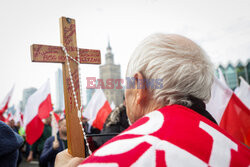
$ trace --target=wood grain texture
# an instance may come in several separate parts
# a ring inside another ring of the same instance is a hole
[[[66,63],[64,63],[63,65],[62,63],[63,75],[64,94],[65,100],[65,109],[67,126],[67,130],[68,148],[70,154],[75,157],[85,157],[84,138],[79,121],[77,114],[77,110],[75,102],[71,83],[68,68]],[[74,19],[69,19],[71,20],[70,24],[65,17],[61,17],[63,18],[60,18],[60,27],[61,41],[63,45],[67,48],[68,47],[76,48],[77,46],[76,40],[75,21]],[[69,58],[69,62],[73,79],[78,105],[81,106],[80,94],[79,90],[78,65],[77,63],[70,59]],[[67,50],[67,51],[72,57],[76,57],[77,55],[77,51],[73,49],[71,50]]]
[[[64,51],[63,52],[62,47],[56,46],[43,45],[33,44],[31,47],[31,58],[32,62],[41,62],[58,63],[62,63],[63,79],[65,105],[65,107],[67,130],[68,150],[71,155],[75,157],[85,157],[84,138],[81,127],[78,117],[77,110],[74,98],[72,86],[70,79],[68,68],[66,63],[66,59]],[[76,32],[75,21],[76,20],[64,17],[60,17],[60,34],[61,44],[64,45],[67,51],[70,56],[77,60],[77,51]],[[101,55],[99,50],[83,49],[79,50],[80,59],[80,63],[85,64],[101,64]],[[69,58],[69,62],[74,86],[77,99],[79,107],[81,106],[80,93],[79,82],[78,65],[76,62]]]
[[[64,51],[63,52],[62,47],[56,46],[42,45],[34,44],[32,45],[31,46],[31,58],[32,62],[42,62],[61,63],[65,63],[66,59]],[[101,64],[101,57],[100,50],[86,49],[81,49],[79,50],[80,62],[82,64]],[[77,48],[75,47],[66,47],[66,48],[68,52],[77,51]],[[75,55],[69,55],[71,56],[76,60],[77,60],[77,56]]]

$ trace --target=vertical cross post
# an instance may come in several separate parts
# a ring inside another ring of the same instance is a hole
[[[61,47],[44,45],[35,45],[35,44],[31,46],[31,57],[33,62],[47,62],[62,63],[63,79],[64,91],[65,107],[67,127],[68,150],[71,155],[75,157],[85,157],[84,137],[82,131],[78,116],[78,111],[74,98],[72,86],[69,73],[69,69],[66,63],[66,56],[64,52]],[[78,60],[77,56],[77,52],[76,31],[75,21],[76,20],[64,17],[60,17],[60,27],[61,43],[66,49],[69,55],[76,60]],[[80,49],[79,52],[80,59],[80,63],[91,64],[101,64],[100,50]],[[81,106],[79,82],[78,63],[69,58],[69,63],[76,95],[79,107]]]

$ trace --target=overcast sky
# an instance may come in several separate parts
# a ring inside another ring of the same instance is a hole
[[[122,78],[124,78],[127,63],[132,52],[139,42],[144,39],[147,35],[158,32],[167,33],[176,33],[189,37],[203,47],[210,57],[215,65],[222,64],[227,65],[229,61],[235,64],[240,60],[244,63],[250,56],[250,0],[139,0],[30,0],[0,0],[0,75],[1,79],[0,88],[0,103],[11,88],[15,83],[15,88],[11,102],[11,104],[17,104],[22,98],[22,92],[24,88],[34,87],[39,88],[49,77],[51,82],[52,99],[55,103],[55,72],[57,68],[61,68],[61,64],[41,63],[32,63],[30,53],[30,44],[34,44],[60,45],[59,19],[62,15],[76,19],[77,44],[79,48],[97,49],[101,50],[102,58],[102,62],[105,62],[104,57],[107,45],[107,40],[109,36],[114,55],[115,63],[121,65]],[[81,65],[83,78],[87,76],[95,77],[99,77],[99,65]],[[84,90],[86,90],[86,80],[82,79]]]

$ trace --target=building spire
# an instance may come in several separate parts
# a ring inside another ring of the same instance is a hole
[[[110,45],[110,39],[108,35],[108,43],[107,50],[111,50],[112,49]]]
[[[108,35],[108,45],[106,51],[107,49],[107,53],[105,54],[106,64],[113,64],[114,63],[112,49],[110,45],[110,39]]]

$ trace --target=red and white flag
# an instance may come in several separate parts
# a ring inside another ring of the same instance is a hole
[[[13,117],[15,123],[16,125],[19,121],[20,122],[20,126],[23,127],[23,117],[22,119],[23,115],[22,117],[23,113],[22,115],[19,105],[16,109],[16,111]]]
[[[241,76],[239,77],[241,81],[240,84],[240,86],[236,88],[235,93],[246,106],[250,109],[250,86]]]
[[[140,167],[148,166],[157,167],[182,167],[186,166],[191,167],[249,167],[250,161],[250,152],[248,148],[229,135],[222,129],[212,122],[194,111],[183,106],[177,105],[170,105],[151,112],[138,120],[120,134],[108,141],[92,154],[83,161],[78,167],[129,167],[127,166]]]
[[[88,105],[83,113],[83,116],[90,120],[87,122],[92,126],[99,129],[100,130],[102,129],[106,119],[110,113],[112,111],[108,101],[107,100],[105,96],[105,95],[101,89],[96,89],[96,90],[90,101]]]
[[[43,124],[42,119],[49,117],[50,111],[52,111],[53,110],[51,100],[51,98],[49,80],[44,84],[44,85],[33,94],[30,96],[25,107],[24,118],[24,125],[26,129],[26,138],[27,142],[31,145],[42,135],[44,127],[44,122]]]
[[[207,109],[209,113],[213,116],[221,128],[225,129],[227,132],[235,138],[239,140],[249,146],[250,146],[250,111],[241,101],[234,93],[229,87],[216,78],[215,79],[215,80],[212,87],[211,98],[208,104],[207,105]]]
[[[6,118],[5,119],[5,123],[7,123],[12,120],[14,120],[14,117],[12,113],[10,113],[12,112],[8,113]]]
[[[3,115],[6,110],[8,109],[8,105],[12,95],[13,94],[14,86],[12,88],[8,93],[0,105],[0,120],[5,121],[5,119]]]

